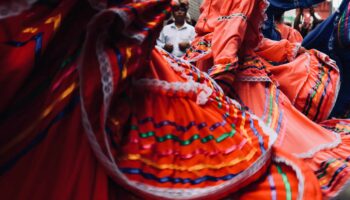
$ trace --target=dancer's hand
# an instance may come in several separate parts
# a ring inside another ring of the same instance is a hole
[[[190,47],[190,44],[187,42],[183,42],[179,43],[179,49],[184,52],[185,50],[186,52],[186,49]]]
[[[167,52],[171,53],[172,52],[174,47],[173,46],[172,44],[165,44],[164,48]]]
[[[300,47],[298,51],[298,55],[301,54],[305,53],[307,51],[304,47]]]

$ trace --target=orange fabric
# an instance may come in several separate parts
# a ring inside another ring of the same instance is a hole
[[[303,40],[303,38],[301,34],[295,29],[289,26],[284,24],[285,23],[276,23],[277,29],[280,32],[281,36],[282,39],[286,39],[291,42],[301,43]]]
[[[296,43],[291,43],[286,40],[275,41],[264,39],[260,48],[256,53],[263,58],[259,59],[263,62],[269,72],[273,75],[272,77],[279,85],[281,90],[289,99],[296,108],[314,121],[319,122],[327,119],[336,99],[339,86],[340,73],[337,67],[333,61],[326,55],[315,50],[301,51],[300,46],[296,45]]]
[[[170,1],[144,1],[97,11],[93,10],[86,1],[63,1],[56,5],[48,5],[41,1],[22,16],[1,24],[8,34],[0,36],[4,41],[0,48],[11,56],[2,58],[4,76],[0,76],[1,80],[9,79],[11,84],[1,85],[11,91],[9,97],[0,103],[0,110],[5,110],[0,126],[2,131],[1,159],[0,196],[5,199],[21,199],[31,197],[35,199],[100,199],[117,198],[115,194],[129,194],[124,188],[143,198],[170,199],[174,196],[193,199],[205,199],[222,198],[261,178],[268,168],[276,180],[278,197],[285,197],[287,192],[280,184],[289,180],[292,198],[298,192],[296,188],[297,178],[288,165],[279,164],[278,156],[282,156],[299,167],[304,175],[311,174],[299,163],[286,153],[277,153],[274,164],[270,165],[273,154],[272,146],[279,132],[279,143],[275,145],[297,154],[334,140],[335,135],[312,122],[294,108],[287,97],[281,93],[272,75],[266,72],[261,60],[247,57],[248,53],[254,55],[252,48],[260,42],[261,37],[258,30],[263,15],[264,1],[224,1],[205,1],[206,13],[214,24],[203,25],[202,34],[213,34],[213,60],[221,74],[215,78],[229,82],[237,81],[236,89],[243,103],[262,117],[258,119],[238,103],[227,97],[210,77],[182,60],[174,58],[165,52],[152,48],[162,20],[169,9]],[[323,125],[340,134],[344,142],[336,148],[316,152],[311,159],[304,160],[317,174],[326,195],[331,197],[344,185],[349,176],[349,166],[344,155],[349,155],[347,132],[342,122],[328,123]],[[27,24],[38,26],[29,28],[16,25],[23,19]],[[317,189],[307,184],[311,195],[318,197]],[[344,170],[337,176],[338,168],[344,164]],[[264,190],[265,179],[257,188]],[[300,132],[305,132],[304,140],[300,140]],[[56,12],[62,11],[61,15],[47,16]],[[17,60],[17,55],[23,55],[24,60]],[[319,91],[314,99],[322,99]],[[19,76],[10,76],[17,71],[21,72]],[[45,34],[34,35],[37,30]],[[237,79],[230,75],[236,71]],[[265,105],[269,105],[269,111],[265,112]],[[278,59],[287,59],[281,54]],[[330,167],[323,167],[329,161]],[[46,76],[47,69],[51,76]],[[270,126],[275,132],[265,126]]]
[[[244,49],[249,50],[257,45],[260,40],[260,34],[258,29],[263,16],[262,11],[265,6],[265,2],[261,0],[236,1],[205,0],[201,7],[202,12],[196,26],[196,31],[199,37],[209,33],[213,33],[212,48],[214,60],[214,64],[224,64],[238,62],[238,51],[245,51],[240,49],[241,45]],[[249,32],[248,41],[250,42],[243,42],[247,39],[245,34]]]
[[[220,70],[217,64],[209,70],[220,71],[222,75],[210,74],[224,88],[225,92],[229,92],[230,96],[238,100],[279,134],[278,140],[275,145],[291,153],[304,158],[304,162],[312,169],[317,176],[325,197],[334,197],[346,183],[348,179],[348,158],[346,154],[350,155],[347,136],[348,130],[340,131],[338,135],[315,123],[327,118],[335,100],[337,88],[339,87],[339,71],[336,66],[327,56],[314,50],[306,51],[296,43],[292,43],[287,40],[277,41],[263,40],[258,50],[254,53],[250,51],[244,51],[239,44],[235,44],[235,48],[240,48],[238,59],[236,54],[234,58],[241,61],[238,66],[226,65],[228,70]],[[214,46],[216,45],[214,39],[209,41],[207,47],[211,44],[213,52],[212,56],[215,62]],[[250,37],[245,37],[242,42],[248,41]],[[343,142],[339,144],[339,135]],[[198,56],[200,63],[204,63]]]
[[[274,161],[269,168],[267,174],[254,183],[245,188],[241,191],[233,196],[236,199],[244,200],[257,199],[269,200],[278,199],[287,199],[287,192],[286,187],[285,180],[283,180],[283,173],[286,174],[287,181],[290,185],[291,195],[291,199],[297,199],[299,198],[307,200],[309,199],[318,200],[322,199],[322,194],[316,177],[312,170],[304,163],[300,160],[294,157],[278,148],[275,148],[275,156],[279,159]],[[299,191],[298,185],[303,183],[304,187],[301,189],[304,191]],[[301,173],[302,177],[297,177],[297,169]]]
[[[128,126],[135,127],[130,130],[129,136],[125,138],[117,158],[118,167],[125,170],[132,168],[140,169],[143,173],[152,174],[157,178],[168,177],[184,178],[194,180],[203,177],[223,177],[229,174],[237,174],[250,169],[252,164],[264,154],[259,147],[262,141],[266,150],[269,139],[268,135],[260,134],[263,130],[259,125],[258,121],[252,120],[249,113],[243,113],[225,100],[225,98],[205,76],[202,72],[192,72],[191,66],[180,60],[175,60],[163,51],[152,50],[152,61],[147,71],[140,79],[144,78],[179,84],[189,83],[184,74],[191,76],[200,84],[204,84],[211,88],[214,92],[210,98],[216,100],[207,102],[204,106],[197,105],[198,92],[182,91],[180,86],[178,89],[164,88],[156,85],[137,85],[127,90],[132,98],[129,102],[131,117]],[[190,183],[182,184],[169,181],[162,182],[136,174],[129,174],[125,174],[128,179],[161,188],[200,188],[222,184],[224,181],[204,181],[197,184]],[[245,185],[259,178],[269,164],[259,164],[261,168],[239,184],[213,194],[217,197],[222,197],[239,189]],[[112,118],[120,122],[126,117],[123,113],[113,112]],[[205,128],[192,127],[187,124],[205,122]],[[170,67],[168,61],[183,69],[179,72]],[[209,128],[217,123],[221,124],[222,120],[226,121],[217,128]],[[189,127],[187,131],[181,131],[180,126]],[[224,137],[233,130],[234,136]],[[261,135],[261,141],[257,139],[255,134]],[[151,117],[152,121],[141,122]],[[209,195],[201,198],[213,198]],[[145,133],[153,133],[147,137]],[[190,139],[197,135],[198,139]],[[123,127],[127,124],[118,124]],[[228,118],[222,118],[227,114]],[[189,141],[188,144],[181,141]],[[173,122],[177,124],[174,128]],[[256,128],[253,132],[252,126]],[[185,116],[179,113],[186,113]]]
[[[244,63],[242,67],[246,66],[248,67],[252,65],[251,63],[255,62],[255,68],[251,69],[241,70],[237,73],[237,79],[233,87],[238,95],[245,105],[261,118],[267,119],[266,113],[266,109],[272,109],[272,114],[284,111],[283,112],[284,128],[279,137],[279,140],[276,145],[281,146],[290,153],[297,154],[305,152],[316,147],[320,144],[327,143],[334,141],[335,137],[326,130],[310,120],[296,109],[284,93],[280,92],[277,99],[277,89],[273,81],[266,87],[266,83],[261,81],[240,81],[240,77],[264,77],[262,76],[269,77],[264,71],[263,64],[257,60],[256,61],[252,60]],[[270,102],[270,101],[274,102],[278,101],[279,103],[275,105],[265,105],[266,101]],[[301,132],[305,132],[309,134],[303,135],[303,141],[298,140]],[[280,111],[276,108],[278,106],[282,107]],[[254,98],[250,98],[252,94],[254,94]],[[267,124],[272,124],[273,120],[272,121]]]
[[[300,52],[300,47],[301,46],[296,43],[292,43],[287,40],[284,39],[279,41],[269,40],[271,39],[264,38],[260,44],[258,49],[254,52],[258,55],[268,61],[276,62],[279,63],[283,63],[289,61],[293,61]]]
[[[350,129],[341,129],[337,127],[333,128],[336,124],[346,123],[347,127],[349,123],[345,120],[334,123],[325,128],[312,121],[295,108],[287,96],[278,87],[278,82],[274,80],[273,73],[271,77],[267,74],[263,75],[265,70],[261,62],[256,58],[244,63],[241,68],[237,73],[237,79],[233,86],[235,93],[231,95],[236,97],[254,113],[264,120],[265,122],[279,134],[278,140],[275,145],[290,153],[302,157],[305,162],[314,172],[318,177],[324,195],[328,197],[334,197],[347,182],[349,175],[350,166],[348,163],[348,155],[350,154],[348,133]],[[334,130],[340,133],[334,134]],[[238,77],[245,77],[243,80]],[[253,68],[251,63],[255,63]],[[250,97],[254,94],[254,98]]]

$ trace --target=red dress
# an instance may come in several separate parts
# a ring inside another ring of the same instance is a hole
[[[228,196],[260,178],[267,180],[265,173],[291,181],[289,195],[302,198],[311,187],[314,196],[319,197],[319,189],[312,184],[315,180],[305,184],[305,178],[295,179],[303,163],[290,164],[293,157],[272,161],[272,157],[284,154],[273,151],[272,146],[276,140],[277,134],[260,120],[224,94],[220,87],[207,75],[185,61],[176,59],[161,50],[153,49],[155,40],[169,7],[169,1],[149,1],[112,5],[94,4],[78,1],[63,1],[53,4],[38,2],[19,15],[1,20],[1,42],[0,51],[4,54],[0,61],[3,67],[1,71],[1,91],[8,95],[1,100],[1,161],[0,196],[5,199],[88,199],[134,198],[134,194],[143,199],[210,199]],[[282,188],[281,182],[277,182],[276,187]],[[305,174],[307,169],[301,169]]]
[[[296,43],[301,43],[303,39],[302,35],[295,29],[283,23],[276,23],[276,27],[277,31],[281,34],[281,39],[285,39],[289,41],[289,42]]]
[[[345,128],[335,132],[337,126],[347,126],[347,121],[331,121],[327,129],[314,122],[321,122],[327,118],[334,104],[339,86],[339,71],[336,65],[325,55],[314,50],[309,51],[301,50],[298,46],[287,41],[282,41],[273,43],[266,40],[261,40],[259,33],[247,29],[230,29],[228,27],[219,29],[224,33],[220,42],[214,42],[214,36],[221,38],[220,34],[210,30],[204,35],[198,35],[188,53],[184,58],[197,64],[200,69],[207,71],[220,85],[229,96],[237,100],[258,116],[279,135],[274,147],[281,148],[302,159],[314,172],[318,179],[325,197],[335,197],[346,186],[349,179],[348,154],[348,130]],[[233,57],[229,62],[215,60],[215,52],[221,45],[226,45],[222,56]],[[244,13],[247,20],[239,23],[253,24],[253,20],[262,21],[259,15],[250,18],[250,13]],[[257,48],[245,48],[244,43],[248,43]],[[211,12],[216,13],[215,9],[204,3]],[[233,37],[226,37],[226,31]],[[205,13],[202,17],[211,16]],[[252,0],[251,3],[259,4]],[[215,28],[221,26],[216,24]],[[250,42],[256,40],[261,42]]]

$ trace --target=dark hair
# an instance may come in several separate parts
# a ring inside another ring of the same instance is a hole
[[[284,11],[277,11],[273,13],[274,19],[275,21],[280,22],[282,21],[283,17]]]
[[[173,11],[178,10],[182,10],[186,12],[187,12],[188,8],[187,4],[183,3],[178,4],[180,5],[174,5],[172,8]]]

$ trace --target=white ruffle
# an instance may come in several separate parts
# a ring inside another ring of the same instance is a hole
[[[235,17],[239,17],[245,20],[245,21],[247,20],[247,16],[245,14],[241,13],[234,13],[228,16],[223,16],[217,17],[219,18],[216,20],[220,21],[227,20],[231,19]]]
[[[336,133],[332,131],[331,133],[335,136],[335,140],[329,143],[319,145],[313,148],[306,152],[297,154],[295,153],[294,155],[299,158],[311,158],[317,153],[323,150],[331,149],[337,147],[340,143],[341,145],[342,140],[340,134]]]
[[[196,104],[202,105],[206,104],[213,91],[211,88],[203,84],[198,83],[191,80],[187,82],[168,82],[163,80],[153,79],[149,79],[143,78],[145,79],[140,79],[134,82],[133,84],[140,87],[153,87],[157,89],[161,89],[166,91],[170,91],[175,93],[178,92],[190,93],[197,94]]]
[[[246,82],[272,82],[272,80],[267,76],[260,76],[262,77],[258,76],[257,77],[251,76],[239,76],[238,78],[237,76],[237,81]]]

